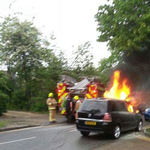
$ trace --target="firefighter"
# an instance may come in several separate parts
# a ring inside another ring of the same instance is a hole
[[[66,111],[67,115],[66,113],[67,121],[68,122],[72,121],[71,120],[73,109],[73,104],[72,100],[70,96],[70,94],[68,94],[66,98]]]
[[[82,102],[79,97],[80,96],[75,95],[77,96],[74,96],[75,104],[75,111],[74,109],[75,115],[75,119],[79,118],[78,117],[77,114],[78,116],[77,111],[79,110],[80,106],[82,103]]]
[[[56,115],[56,105],[57,103],[55,99],[54,100],[54,96],[53,93],[49,93],[48,98],[46,102],[48,106],[49,114],[49,122],[51,123],[56,121],[56,117],[55,119]]]

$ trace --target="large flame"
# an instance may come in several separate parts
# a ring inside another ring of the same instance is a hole
[[[119,84],[120,78],[120,71],[115,71],[113,75],[113,84],[111,88],[104,93],[104,97],[109,98],[114,98],[124,100],[128,100],[130,95],[130,88],[131,87],[127,86],[127,79],[122,79],[124,80],[120,83]]]
[[[123,100],[129,101],[131,97],[130,96],[130,88],[127,84],[127,79],[123,79],[121,82],[120,78],[120,74],[121,72],[117,70],[117,71],[114,72],[113,77],[113,83],[111,88],[104,93],[104,97],[107,98],[113,98]],[[130,106],[129,104],[128,111],[133,112],[133,108],[131,104]]]

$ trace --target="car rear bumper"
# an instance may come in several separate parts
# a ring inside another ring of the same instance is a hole
[[[150,119],[150,115],[148,114],[146,114],[144,115],[145,119]]]
[[[76,122],[76,126],[79,131],[96,132],[94,133],[110,133],[111,134],[113,130],[113,126],[112,122],[108,122],[98,121],[99,122],[95,121],[96,123],[96,125],[85,125],[85,121],[87,120],[77,120]]]

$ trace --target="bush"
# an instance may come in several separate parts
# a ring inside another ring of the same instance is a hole
[[[30,110],[36,112],[46,112],[48,110],[46,102],[46,98],[42,95],[37,97],[32,97],[32,103],[31,106],[30,104],[31,108]]]
[[[8,83],[8,79],[7,74],[1,71],[0,74],[0,115],[2,115],[2,113],[7,111],[7,106],[6,108],[7,104],[7,103],[9,99],[8,91],[9,93]]]
[[[28,102],[25,102],[25,94],[24,90],[21,89],[13,92],[12,91],[11,99],[10,103],[8,105],[9,109],[20,110],[26,110],[27,108],[27,104],[26,103]]]
[[[0,115],[2,115],[2,113],[6,112],[7,108],[6,110],[6,104],[9,99],[9,96],[5,94],[1,91],[0,92]]]

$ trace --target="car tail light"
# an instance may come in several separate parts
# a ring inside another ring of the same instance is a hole
[[[112,122],[112,119],[111,114],[107,113],[105,113],[104,118],[103,117],[104,122]]]

